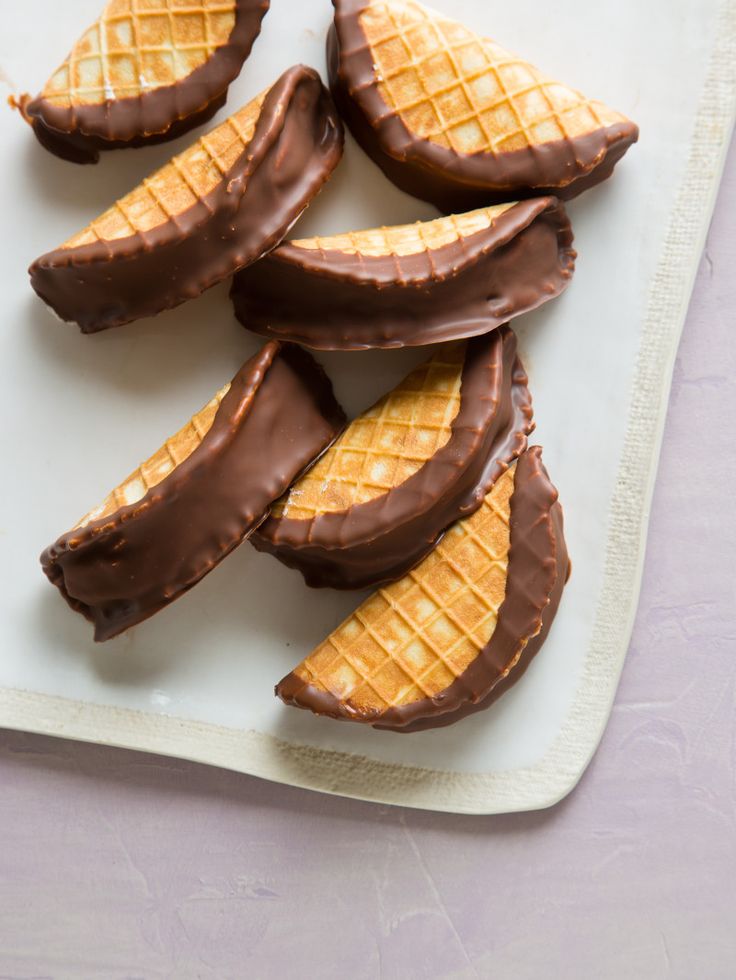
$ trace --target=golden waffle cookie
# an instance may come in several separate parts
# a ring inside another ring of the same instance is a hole
[[[444,211],[468,207],[468,201],[526,191],[571,196],[610,173],[615,162],[639,135],[635,126],[625,116],[559,82],[491,40],[413,0],[334,0],[336,9],[331,71],[349,122],[359,140],[396,181],[401,163],[410,167],[400,186],[422,196],[441,204]]]
[[[36,100],[24,98],[22,106],[42,142],[59,155],[85,162],[96,160],[99,150],[171,138],[208,119],[224,101],[228,85],[236,77],[260,29],[261,20],[268,8],[268,0],[110,0],[97,21],[83,34],[61,66],[55,71]]]
[[[340,512],[382,496],[411,477],[449,441],[453,422],[460,408],[460,390],[466,343],[442,346],[430,360],[418,366],[398,386],[352,422],[336,442],[309,472],[294,484],[285,497],[274,505],[272,516],[307,521],[318,514]]]
[[[286,71],[273,85],[173,159],[57,249],[38,258],[29,269],[33,288],[61,319],[78,323],[83,332],[92,332],[162,312],[196,296],[267,253],[278,243],[331,174],[342,154],[343,130],[330,96],[315,70],[298,65]]]
[[[448,526],[479,507],[488,489],[514,458],[524,451],[532,423],[531,402],[513,331],[506,327],[471,340],[443,346],[372,407],[355,419],[314,467],[291,487],[253,537],[254,545],[302,572],[309,585],[345,589],[372,586],[400,577],[426,555]]]
[[[486,207],[423,222],[285,242],[260,262],[236,275],[231,293],[237,317],[246,328],[263,335],[328,350],[410,346],[450,341],[483,334],[557,296],[571,280],[575,261],[570,224],[563,205],[552,196]]]
[[[400,729],[439,719],[443,715],[464,713],[484,698],[518,666],[530,641],[537,640],[535,651],[552,620],[568,568],[557,496],[542,466],[538,450],[530,450],[504,472],[473,515],[453,525],[433,552],[406,576],[372,595],[280,684],[276,691],[285,701],[323,714]]]

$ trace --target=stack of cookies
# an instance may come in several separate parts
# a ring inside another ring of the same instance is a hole
[[[43,570],[70,605],[94,624],[96,640],[108,639],[145,620],[188,590],[246,539],[300,573],[311,588],[376,590],[275,688],[283,702],[323,715],[405,733],[445,725],[489,704],[521,676],[551,629],[569,571],[561,507],[538,448],[527,445],[534,423],[528,381],[509,321],[560,295],[575,273],[572,229],[563,202],[607,178],[639,133],[634,122],[552,79],[496,43],[412,0],[333,0],[335,17],[327,38],[330,90],[313,69],[297,65],[30,268],[31,286],[56,315],[90,333],[169,310],[228,278],[236,318],[268,341],[187,425],[41,556]],[[171,139],[209,119],[223,103],[260,30],[269,0],[112,0],[36,97],[16,101],[43,147],[70,161],[93,164],[104,151]],[[286,241],[289,229],[331,176],[343,155],[343,123],[393,183],[442,212],[436,220]],[[428,346],[425,359],[401,383],[349,422],[335,398],[330,380],[311,352]]]

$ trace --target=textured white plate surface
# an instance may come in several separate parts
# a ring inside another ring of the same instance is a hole
[[[496,812],[549,806],[573,788],[600,740],[622,667],[637,601],[649,504],[674,358],[736,108],[736,3],[713,0],[557,0],[488,4],[482,0],[435,0],[435,6],[529,58],[550,73],[625,112],[641,124],[642,136],[609,182],[570,204],[580,262],[574,282],[564,297],[516,323],[529,370],[544,458],[564,503],[573,574],[549,640],[525,678],[493,708],[445,730],[404,736],[332,723],[282,706],[272,695],[273,685],[356,604],[360,596],[308,591],[297,575],[245,545],[175,605],[111,643],[96,647],[88,624],[69,610],[39,571],[38,554],[200,407],[259,344],[232,317],[225,284],[167,315],[88,338],[55,321],[31,291],[25,269],[36,255],[56,245],[189,141],[105,156],[98,167],[76,167],[44,153],[15,113],[0,111],[4,179],[0,185],[2,333],[0,536],[2,577],[0,633],[0,725],[178,755],[309,788],[391,803],[462,812]],[[30,0],[7,9],[0,46],[0,92],[36,91],[99,8],[99,0]],[[345,159],[334,179],[298,225],[298,233],[330,232],[430,217],[433,209],[395,190],[349,139]],[[297,60],[324,70],[323,42],[332,11],[328,0],[273,0],[263,31],[220,116],[233,111]],[[332,354],[322,357],[348,410],[355,413],[399,379],[423,352]]]

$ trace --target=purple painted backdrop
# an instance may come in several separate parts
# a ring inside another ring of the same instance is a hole
[[[549,812],[490,818],[466,818],[386,808],[325,797],[182,762],[14,733],[0,734],[0,978],[338,978],[559,978],[729,980],[736,975],[736,564],[734,417],[736,413],[736,348],[731,337],[736,316],[736,141],[732,150],[676,367],[672,399],[653,511],[641,604],[617,702],[600,750],[575,793]]]

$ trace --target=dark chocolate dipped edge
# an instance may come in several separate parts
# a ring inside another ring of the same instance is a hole
[[[267,337],[292,340],[320,350],[352,350],[422,345],[484,334],[513,317],[532,310],[563,292],[573,275],[576,255],[571,227],[563,205],[552,196],[520,202],[496,218],[488,228],[444,246],[411,256],[368,256],[331,250],[305,249],[286,241],[256,265],[235,275],[231,292],[236,316],[247,329]]]
[[[469,341],[461,381],[461,406],[453,422],[449,441],[410,478],[381,496],[341,512],[323,513],[310,520],[268,518],[251,539],[254,546],[301,572],[308,586],[345,590],[375,586],[398,579],[427,556],[447,527],[477,510],[492,485],[513,459],[523,453],[533,427],[531,401],[525,373],[516,353],[516,337],[508,327]]]
[[[48,150],[63,159],[78,163],[97,163],[100,151],[145,145],[171,140],[206,122],[225,102],[229,85],[238,75],[260,32],[262,20],[269,8],[270,0],[236,0],[234,27],[226,43],[220,46],[206,61],[178,83],[157,88],[138,96],[115,99],[92,105],[56,106],[40,95],[35,98],[24,95],[15,103],[31,126],[39,142]]]
[[[272,502],[330,445],[344,425],[345,416],[334,397],[330,380],[310,355],[298,348],[271,342],[241,368],[220,405],[212,426],[197,449],[162,482],[148,491],[140,501],[118,510],[115,514],[66,533],[41,554],[42,569],[72,607],[95,625],[95,640],[104,641],[147,618],[189,590],[241,542],[264,519]]]
[[[191,299],[275,247],[329,177],[342,156],[343,130],[330,96],[315,70],[297,65],[283,74],[266,95],[251,142],[212,192],[186,210],[148,232],[133,235],[110,242],[100,241],[74,248],[59,248],[38,258],[29,269],[34,291],[63,319],[78,323],[83,333],[94,332],[156,314]]]
[[[359,715],[331,694],[315,688],[292,672],[277,685],[276,693],[285,703],[337,719],[368,723],[379,729],[406,733],[445,726],[488,706],[522,676],[544,641],[554,620],[570,567],[563,531],[563,517],[557,494],[541,461],[541,448],[533,447],[518,459],[511,504],[511,538],[505,596],[492,637],[470,666],[447,688],[435,697],[427,698],[371,716]]]
[[[638,138],[639,129],[632,121],[617,123],[569,141],[563,139],[508,152],[463,154],[432,143],[411,133],[403,121],[381,97],[378,90],[370,45],[359,21],[360,15],[370,4],[370,0],[332,0],[336,9],[334,22],[328,34],[327,57],[331,88],[339,111],[358,143],[393,183],[405,192],[431,203],[446,214],[515,198],[550,194],[569,200],[610,176],[616,163]]]

